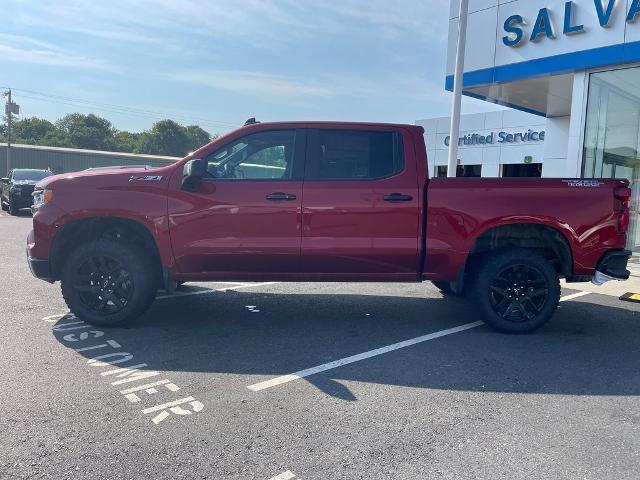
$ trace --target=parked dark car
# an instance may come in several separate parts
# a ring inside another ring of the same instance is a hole
[[[29,208],[33,205],[33,199],[32,195],[36,183],[53,174],[49,170],[31,169],[12,169],[7,178],[2,178],[1,201],[2,209],[13,215],[17,214],[20,209]]]

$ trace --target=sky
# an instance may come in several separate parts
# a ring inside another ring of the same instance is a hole
[[[12,87],[15,101],[21,105],[21,118],[34,116],[54,120],[73,111],[103,115],[120,130],[143,131],[161,118],[172,118],[183,124],[199,124],[211,133],[223,133],[241,125],[250,116],[262,121],[283,120],[340,120],[412,123],[418,119],[449,115],[451,97],[444,89],[448,26],[449,0],[57,0],[0,0],[3,21],[0,30],[0,87]],[[499,107],[465,97],[462,113],[489,111]]]

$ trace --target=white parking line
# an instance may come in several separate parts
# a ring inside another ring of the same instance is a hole
[[[262,382],[248,386],[247,388],[255,392],[293,381],[322,372],[360,361],[431,340],[467,330],[483,325],[483,322],[478,321],[407,340],[383,347],[341,359],[321,365],[303,370],[287,375],[278,377]]]
[[[471,329],[483,325],[484,322],[478,321],[449,329],[418,337],[355,355],[286,375],[248,386],[247,388],[255,392],[260,391],[329,370],[377,356],[414,345]],[[591,292],[579,292],[559,298],[561,302],[579,298],[589,294]]]
[[[243,284],[236,286],[226,287],[215,289],[207,289],[201,290],[194,292],[176,292],[172,294],[159,296],[155,298],[157,300],[171,298],[177,298],[181,297],[198,295],[207,294],[215,292],[222,292],[247,288],[263,286],[276,284],[281,282],[261,282],[263,283]]]
[[[287,471],[275,476],[268,480],[290,480],[296,478],[297,478],[295,474],[290,471]]]
[[[58,314],[45,317],[42,320],[49,323],[54,323],[60,319],[68,315],[70,315],[71,314],[67,312],[67,313]]]
[[[582,291],[577,293],[568,295],[560,298],[560,302],[571,300],[573,299],[582,297],[590,294],[591,292]]]

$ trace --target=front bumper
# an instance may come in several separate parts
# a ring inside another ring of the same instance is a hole
[[[627,250],[618,250],[616,251],[609,251],[603,256],[599,262],[596,270],[605,276],[617,280],[627,280],[631,274],[627,269],[628,260],[633,253]]]
[[[51,272],[50,263],[48,259],[38,259],[27,255],[28,264],[32,274],[37,278],[44,280],[48,282],[53,283]]]

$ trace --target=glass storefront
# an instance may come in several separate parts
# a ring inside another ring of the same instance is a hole
[[[582,176],[586,178],[626,178],[630,180],[633,194],[630,206],[631,214],[631,222],[629,232],[629,248],[635,253],[633,261],[640,264],[640,67],[593,73],[590,78],[583,157]]]

